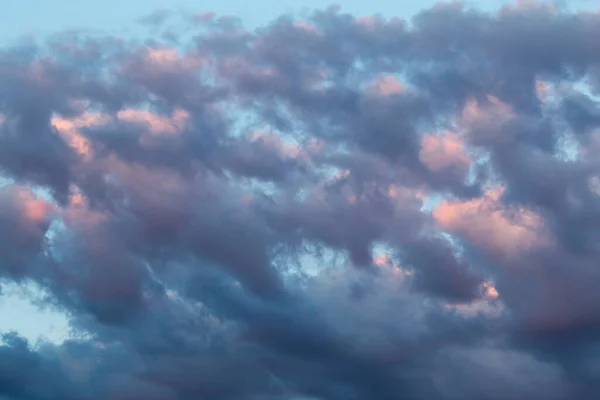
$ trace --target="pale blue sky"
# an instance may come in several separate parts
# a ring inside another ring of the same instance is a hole
[[[359,15],[374,14],[410,16],[422,9],[431,6],[436,0],[337,0],[253,0],[210,0],[204,1],[190,0],[15,0],[0,0],[0,8],[2,12],[2,22],[0,26],[0,40],[13,39],[24,34],[35,33],[42,34],[66,28],[82,27],[100,29],[120,30],[131,26],[131,22],[143,15],[158,9],[179,8],[197,11],[208,11],[242,17],[248,27],[255,27],[271,20],[275,17],[290,11],[299,11],[306,9],[323,8],[331,4],[339,4],[344,11]],[[504,0],[481,0],[471,2],[488,7],[500,5]]]
[[[386,16],[400,16],[408,18],[422,9],[427,8],[439,1],[433,0],[267,0],[208,0],[204,1],[192,0],[16,0],[0,0],[1,19],[0,30],[0,42],[15,39],[22,35],[51,33],[62,29],[79,28],[87,28],[116,31],[132,30],[134,20],[159,9],[181,9],[195,11],[204,11],[237,16],[242,18],[247,27],[256,27],[284,13],[301,11],[307,9],[323,8],[332,4],[340,5],[343,11],[358,15],[379,14]],[[600,5],[600,0],[554,0],[559,4],[567,4],[572,8],[597,9]],[[508,0],[465,0],[469,3],[485,9],[493,9],[504,3],[513,3]]]
[[[359,15],[375,14],[379,13],[385,16],[399,16],[409,18],[420,10],[435,4],[436,0],[287,0],[210,0],[206,1],[188,0],[0,0],[0,45],[24,35],[43,35],[65,29],[78,28],[87,28],[123,32],[135,30],[134,21],[158,9],[185,9],[193,11],[210,11],[220,14],[234,15],[242,18],[248,28],[256,27],[284,13],[325,7],[331,4],[339,4],[343,11]],[[26,300],[18,288],[14,286],[5,288],[4,294],[0,296],[0,333],[16,329],[31,340],[44,336],[54,341],[59,341],[68,335],[66,317],[51,311],[37,311],[35,306]],[[600,5],[600,0],[578,0],[569,3],[580,8],[595,9]],[[480,0],[470,2],[486,9],[494,8],[508,1],[500,0]]]

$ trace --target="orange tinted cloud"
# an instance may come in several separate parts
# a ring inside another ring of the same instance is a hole
[[[87,112],[79,116],[71,119],[57,116],[51,119],[52,125],[57,129],[59,133],[78,154],[86,158],[91,157],[91,146],[89,140],[80,133],[78,129],[89,127],[99,126],[107,123],[111,121],[111,117],[105,114]]]
[[[469,98],[466,103],[461,114],[461,118],[460,119],[463,124],[469,125],[492,118],[503,120],[513,119],[515,115],[511,106],[503,102],[496,97],[491,95],[486,95],[487,103],[483,104],[473,97]]]
[[[66,118],[59,116],[55,116],[50,123],[57,129],[59,133],[76,152],[87,159],[91,157],[91,146],[89,140],[80,133],[80,129],[85,128],[101,126],[115,121],[114,117],[108,114],[98,113],[86,112],[79,116],[74,118]],[[117,113],[117,119],[124,121],[141,124],[145,126],[148,132],[152,134],[176,134],[184,129],[189,119],[189,113],[182,109],[177,109],[169,116],[162,116],[145,110],[133,109],[126,109]]]
[[[181,56],[176,49],[168,47],[155,47],[153,48],[147,48],[143,55],[146,62],[162,70],[192,69],[196,69],[200,67],[204,64],[204,60],[198,54],[191,52]]]
[[[521,251],[543,244],[546,240],[542,218],[530,210],[523,208],[510,208],[502,204],[499,199],[505,187],[494,187],[486,192],[482,197],[464,201],[456,200],[447,200],[440,203],[433,211],[433,216],[442,228],[450,232],[459,234],[489,251],[508,256],[517,254]]]
[[[143,124],[148,128],[149,132],[156,134],[175,134],[184,129],[186,124],[189,119],[189,113],[182,109],[176,109],[170,117],[166,116],[162,116],[145,110],[131,109],[127,109],[119,112],[116,116],[121,120]]]
[[[51,212],[55,209],[53,205],[42,198],[37,197],[31,190],[24,188],[20,188],[16,193],[23,215],[30,221],[36,223],[40,223],[45,221]]]
[[[376,78],[370,85],[368,90],[373,94],[381,96],[388,96],[400,93],[406,90],[405,88],[395,76],[391,75],[383,75]]]
[[[390,184],[387,189],[387,194],[390,199],[392,199],[394,204],[400,208],[406,208],[421,209],[423,205],[427,198],[427,193],[424,191],[397,184]]]
[[[377,266],[384,269],[390,273],[395,276],[411,276],[413,271],[403,269],[396,263],[392,259],[389,254],[380,254],[373,257],[373,263]]]
[[[318,28],[314,25],[304,21],[300,21],[293,24],[298,29],[317,34],[321,33]]]
[[[446,132],[441,135],[425,135],[422,140],[421,145],[421,150],[419,156],[421,160],[427,167],[433,171],[437,171],[454,166],[460,166],[465,167],[469,165],[471,161],[465,151],[465,144],[459,135],[453,132]]]

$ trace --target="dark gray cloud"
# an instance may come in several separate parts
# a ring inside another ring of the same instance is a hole
[[[409,20],[351,16],[332,6],[301,19],[286,15],[255,31],[247,31],[239,19],[208,14],[187,15],[161,11],[141,19],[157,36],[134,41],[80,31],[55,34],[40,43],[17,43],[0,54],[0,282],[34,283],[45,290],[44,306],[64,310],[79,338],[33,346],[16,333],[4,335],[0,346],[0,398],[14,400],[116,399],[207,400],[312,399],[323,400],[596,399],[600,392],[598,354],[600,342],[599,272],[600,174],[600,112],[596,95],[600,64],[600,14],[571,13],[547,3],[518,2],[487,14],[460,3],[439,4]]]

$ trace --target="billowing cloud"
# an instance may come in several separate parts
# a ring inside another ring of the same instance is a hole
[[[160,12],[143,20],[159,33],[166,20],[180,19],[181,32],[134,40],[83,32],[59,33],[36,43],[18,44],[0,50],[0,283],[31,284],[44,290],[43,305],[64,312],[76,335],[62,343],[29,343],[17,333],[6,333],[0,340],[0,398],[14,400],[93,400],[100,399],[213,400],[304,399],[327,400],[508,400],[512,399],[593,400],[600,396],[600,271],[600,164],[595,155],[600,147],[600,109],[597,97],[600,66],[600,13],[568,11],[545,2],[519,2],[486,13],[459,3],[443,3],[423,11],[411,19],[347,15],[334,6],[297,18],[287,14],[252,32],[239,19],[204,13],[191,15]]]

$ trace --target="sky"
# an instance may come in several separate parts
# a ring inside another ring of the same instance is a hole
[[[291,1],[265,0],[254,2],[239,0],[199,1],[189,0],[166,0],[128,1],[112,0],[84,2],[76,0],[58,0],[54,1],[34,0],[13,1],[9,0],[0,0],[3,10],[3,23],[0,29],[0,38],[12,38],[31,33],[47,33],[68,28],[78,28],[127,31],[135,30],[132,22],[157,10],[174,9],[188,10],[192,12],[214,12],[221,15],[231,15],[241,17],[246,25],[254,27],[264,24],[285,13],[326,7],[334,2],[323,0]],[[358,15],[379,13],[387,15],[396,15],[409,16],[436,2],[428,0],[422,1],[406,1],[396,2],[377,0],[368,2],[356,0],[337,2],[344,10]],[[488,4],[494,1],[486,1],[481,2]]]
[[[128,34],[137,30],[135,23],[140,17],[159,10],[179,10],[193,12],[213,12],[220,15],[228,15],[240,17],[246,26],[254,28],[265,24],[283,14],[324,8],[332,4],[338,4],[343,11],[357,15],[365,15],[380,14],[388,16],[400,16],[408,19],[418,12],[435,4],[435,0],[410,0],[398,1],[376,0],[369,1],[355,0],[347,0],[335,2],[327,0],[306,0],[302,1],[262,0],[255,2],[240,0],[197,1],[193,0],[134,0],[130,1],[112,0],[81,2],[77,0],[24,0],[20,1],[0,0],[3,12],[3,23],[0,27],[0,40],[7,41],[26,35],[43,35],[66,29],[87,29],[107,31],[115,31]],[[558,3],[575,9],[598,8],[597,0],[577,0]],[[477,0],[468,3],[483,9],[492,9],[509,1],[504,0]]]
[[[547,2],[531,0],[460,3],[349,1],[332,8],[326,2],[233,2],[151,1],[0,1],[0,94],[0,400],[193,400],[369,400],[594,400],[600,397],[600,233],[600,42],[600,3],[595,1]]]

